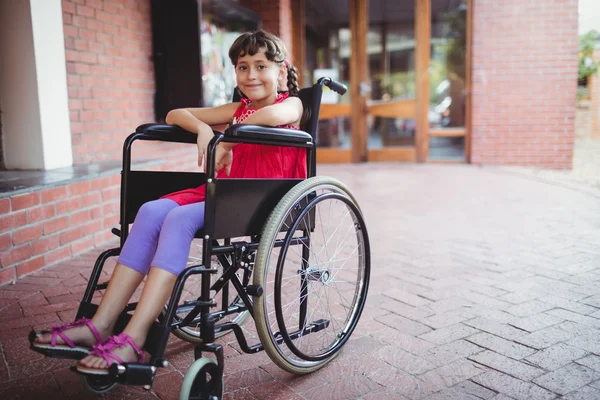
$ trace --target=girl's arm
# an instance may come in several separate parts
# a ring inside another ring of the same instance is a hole
[[[206,125],[231,124],[233,116],[240,104],[239,101],[235,103],[229,103],[221,106],[205,108],[185,108],[170,110],[166,117],[166,123],[169,124],[177,125],[186,130],[197,134],[206,129]]]
[[[188,131],[198,134],[197,143],[199,152],[198,157],[198,166],[202,168],[204,165],[204,160],[208,144],[214,135],[210,125],[227,124],[232,122],[234,113],[241,103],[231,103],[216,107],[204,108],[187,108],[171,110],[167,115],[166,119],[166,123],[176,125]]]
[[[267,126],[292,125],[299,125],[303,112],[303,108],[301,100],[296,97],[290,97],[279,103],[264,107],[258,110],[243,121],[242,124],[263,125]],[[227,149],[230,149],[236,145],[233,143],[221,143],[221,145]]]

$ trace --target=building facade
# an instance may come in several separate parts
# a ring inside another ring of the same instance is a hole
[[[525,3],[517,0],[397,1],[371,0],[343,0],[321,3],[308,0],[238,0],[231,3],[258,16],[258,25],[281,36],[290,48],[293,62],[300,68],[305,86],[319,73],[332,74],[350,87],[344,99],[332,99],[323,105],[320,162],[395,161],[426,162],[464,162],[482,165],[513,164],[568,170],[572,162],[577,76],[577,0],[536,0]],[[0,71],[1,157],[5,182],[12,181],[15,170],[46,170],[33,181],[14,188],[6,184],[0,196],[0,285],[114,239],[109,229],[118,223],[121,146],[124,138],[140,123],[156,121],[157,66],[156,21],[152,19],[152,0],[0,0],[0,53],[4,61]],[[190,170],[197,163],[194,149],[162,144],[135,147],[134,155],[145,168]],[[184,0],[200,6],[209,20],[198,14],[199,26],[211,21],[221,30],[217,1]]]

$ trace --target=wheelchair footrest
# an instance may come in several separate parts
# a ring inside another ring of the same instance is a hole
[[[136,385],[141,386],[152,385],[157,367],[146,364],[132,363],[125,363],[120,365],[112,364],[109,369],[109,376],[112,381],[127,385]]]

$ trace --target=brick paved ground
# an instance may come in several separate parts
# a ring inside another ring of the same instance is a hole
[[[227,346],[225,385],[228,399],[520,399],[600,399],[600,197],[596,193],[501,170],[465,166],[372,164],[322,167],[320,173],[338,177],[352,188],[364,209],[372,241],[372,281],[367,308],[351,342],[333,363],[311,375],[296,379],[274,366],[265,354],[240,355],[234,346]],[[59,320],[71,321],[96,252],[91,252],[67,263],[54,266],[0,290],[0,399],[47,398],[87,398],[69,369],[71,362],[50,360],[28,350],[26,335],[32,325],[39,329]],[[182,375],[192,360],[191,346],[174,339],[167,348],[172,365],[158,376],[151,392],[138,388],[119,388],[106,398],[176,398]]]

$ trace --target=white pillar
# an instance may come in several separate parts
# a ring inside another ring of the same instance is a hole
[[[61,0],[0,0],[0,101],[4,158],[7,169],[52,169],[72,165],[72,156],[69,112]]]

